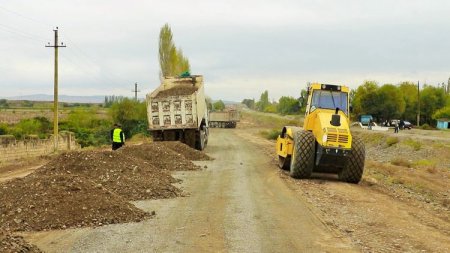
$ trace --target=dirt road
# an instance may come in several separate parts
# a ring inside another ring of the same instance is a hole
[[[341,232],[325,224],[305,197],[287,184],[273,164],[273,158],[262,152],[260,144],[243,140],[239,133],[241,129],[212,129],[206,153],[216,160],[197,163],[205,167],[202,171],[178,172],[175,176],[184,180],[181,186],[189,196],[181,198],[165,200],[139,201],[135,205],[149,212],[156,211],[156,217],[139,223],[111,225],[97,228],[76,229],[25,234],[25,238],[46,252],[354,252],[358,252],[349,238],[342,236]]]

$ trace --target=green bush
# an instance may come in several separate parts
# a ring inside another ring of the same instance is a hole
[[[434,128],[426,123],[420,126],[420,128],[424,130],[434,130]]]
[[[0,123],[0,135],[4,135],[8,134],[8,126],[4,123]]]
[[[110,131],[112,127],[112,121],[105,119],[99,119],[97,115],[97,108],[91,108],[87,109],[85,108],[76,108],[70,112],[66,120],[60,123],[60,130],[66,130],[74,133],[77,141],[82,147],[95,146],[99,146],[104,145],[110,143]]]
[[[221,111],[225,109],[225,105],[223,101],[221,100],[219,100],[215,102],[214,101],[213,106],[212,104],[214,110],[217,111]]]
[[[431,160],[423,159],[421,160],[419,160],[414,163],[414,166],[419,167],[434,167],[436,164],[436,162]]]
[[[273,130],[266,130],[260,131],[260,134],[265,138],[271,140],[276,140],[277,138],[281,133],[281,131],[276,129],[271,129]]]
[[[407,140],[403,141],[403,143],[411,147],[416,151],[420,150],[421,148],[421,143],[412,139],[410,139],[408,138]]]
[[[113,103],[110,110],[111,117],[115,123],[120,123],[127,139],[131,138],[134,134],[141,133],[147,135],[148,133],[147,129],[148,129],[147,113],[146,106],[145,102],[141,102],[126,98],[118,102]]]
[[[300,109],[300,105],[299,100],[289,96],[282,96],[279,100],[279,102],[277,108],[277,112],[283,115],[290,114],[298,113]]]
[[[36,118],[28,119],[24,119],[9,129],[8,132],[15,136],[17,139],[21,139],[27,136],[32,135],[37,135],[40,139],[46,138],[50,135],[52,127],[51,128],[51,123],[47,118],[43,117],[34,117]]]
[[[94,146],[98,146],[105,145],[110,143],[110,129],[108,128],[98,128],[92,129],[82,128],[75,131],[74,131],[77,142],[83,147]]]
[[[0,108],[8,108],[9,106],[8,101],[5,99],[0,99]]]
[[[22,102],[22,106],[25,107],[33,107],[34,103],[31,101],[25,100]]]
[[[114,123],[120,123],[125,134],[126,139],[130,139],[134,135],[139,134],[148,135],[148,126],[146,106],[145,103],[126,98],[122,98],[122,99],[112,102],[108,119],[99,119],[98,108],[94,107],[88,108],[73,108],[65,121],[61,123],[60,128],[69,131],[74,132],[77,141],[82,147],[95,146],[99,146],[111,143],[110,136],[110,132]]]

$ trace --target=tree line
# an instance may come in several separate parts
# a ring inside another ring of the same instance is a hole
[[[378,122],[382,122],[386,120],[397,119],[407,120],[417,125],[417,116],[420,100],[420,124],[424,123],[434,126],[437,119],[445,118],[450,119],[450,88],[443,85],[434,86],[430,85],[425,85],[418,91],[417,84],[410,82],[402,82],[398,84],[385,84],[381,85],[375,81],[365,81],[362,85],[350,91],[350,103],[352,107],[352,116],[356,117],[360,115],[369,114],[373,116]],[[283,96],[277,101],[270,101],[267,89],[261,94],[259,100],[251,99],[245,99],[241,102],[249,108],[263,112],[267,112],[283,114],[297,114],[304,113],[307,101],[306,88],[300,91],[297,97],[289,96]]]
[[[304,113],[306,105],[307,100],[306,90],[301,90],[298,97],[288,96],[283,96],[277,101],[269,101],[269,94],[266,89],[261,95],[259,100],[255,102],[255,99],[244,99],[241,103],[246,105],[248,108],[262,112],[277,113],[284,115],[289,114],[297,114]]]
[[[68,131],[73,132],[77,141],[82,147],[106,145],[110,143],[110,131],[115,123],[121,124],[127,139],[137,134],[148,135],[148,126],[146,106],[145,102],[137,101],[133,99],[121,97],[114,97],[120,99],[114,99],[108,98],[102,106],[98,105],[86,107],[87,106],[74,107],[68,112],[67,117],[61,118],[58,124],[60,131]],[[35,118],[23,119],[16,124],[12,124],[0,123],[0,135],[12,135],[17,139],[24,139],[32,137],[36,137],[42,139],[49,138],[53,131],[53,122],[45,117],[33,117]]]
[[[372,115],[378,122],[382,122],[386,120],[397,119],[407,120],[417,125],[417,116],[420,102],[420,124],[424,123],[435,126],[437,119],[444,118],[450,118],[450,114],[446,113],[450,108],[450,95],[446,88],[441,86],[424,85],[422,89],[418,89],[417,84],[410,82],[402,82],[396,85],[390,84],[379,85],[376,81],[366,81],[356,89],[352,91],[350,95],[351,103],[354,115],[368,114]]]

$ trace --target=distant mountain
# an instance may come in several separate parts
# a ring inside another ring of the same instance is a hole
[[[240,104],[240,102],[231,101],[223,100],[221,101],[224,102],[225,105],[233,105]],[[214,103],[220,100],[212,100],[212,103]]]
[[[63,95],[59,95],[58,100],[60,101],[58,102],[79,103],[103,103],[105,98],[105,96],[75,96]],[[41,94],[32,94],[34,95],[29,95],[10,97],[3,97],[4,99],[11,100],[20,100],[41,101],[53,101],[53,95]]]
[[[240,104],[240,102],[231,101],[223,100],[224,104],[227,105],[233,105]]]
[[[58,97],[59,102],[76,103],[103,103],[105,99],[105,96],[75,96],[63,95],[59,95],[59,99]],[[14,100],[18,100],[41,101],[53,101],[53,95],[43,94],[33,94],[31,95],[18,96],[8,97],[0,97],[0,99]],[[240,102],[221,100],[223,101],[225,105],[233,105],[240,104]],[[140,97],[142,98],[138,98],[139,101],[143,101],[145,98]],[[213,103],[219,101],[217,100],[212,100]]]

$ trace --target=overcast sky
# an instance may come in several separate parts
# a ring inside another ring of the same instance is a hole
[[[49,42],[53,43],[53,28],[58,26],[60,39],[68,47],[60,49],[59,94],[72,95],[116,95],[133,96],[131,91],[137,81],[141,98],[159,85],[158,38],[160,29],[166,22],[171,26],[176,44],[190,60],[192,73],[205,75],[205,92],[214,99],[240,101],[244,98],[258,98],[264,90],[268,90],[270,99],[277,99],[284,94],[297,97],[307,82],[346,84],[354,89],[365,80],[376,80],[382,84],[409,81],[433,84],[447,82],[450,75],[450,1],[388,0],[367,1],[355,0],[275,0],[271,1],[255,0],[214,1],[210,0],[121,1],[111,0],[53,0],[0,0],[0,97],[40,94],[53,94],[53,49],[43,47]]]

